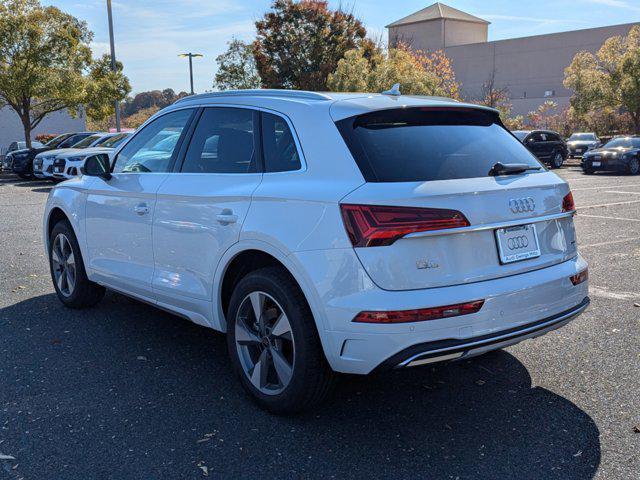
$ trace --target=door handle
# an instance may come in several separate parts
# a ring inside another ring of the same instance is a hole
[[[232,224],[237,222],[238,218],[238,216],[233,214],[233,211],[229,209],[224,209],[220,214],[216,215],[216,218],[219,223],[223,225],[227,225]]]
[[[150,208],[147,204],[143,203],[134,207],[134,212],[139,215],[144,215],[149,213],[150,212]]]

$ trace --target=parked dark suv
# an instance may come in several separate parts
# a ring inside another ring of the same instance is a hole
[[[539,160],[548,164],[553,168],[560,168],[569,154],[567,146],[565,142],[558,133],[552,131],[542,130],[536,130],[526,131],[512,131],[513,135],[517,137]]]
[[[70,133],[62,134],[54,138],[41,147],[19,150],[12,152],[13,161],[12,166],[12,171],[25,180],[33,177],[33,163],[34,159],[37,154],[48,150],[66,148],[70,147],[84,138],[92,134],[92,132],[83,132],[79,133]]]

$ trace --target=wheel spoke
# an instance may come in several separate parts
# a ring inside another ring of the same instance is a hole
[[[64,274],[66,277],[66,281],[69,293],[71,294],[73,291],[75,284],[75,280],[73,272],[68,268],[66,268]]]
[[[275,370],[281,385],[284,386],[288,385],[292,375],[292,368],[287,361],[277,349],[271,348],[271,354]]]
[[[60,272],[58,276],[57,277],[57,284],[58,288],[62,293],[64,290],[65,276],[64,272]]]
[[[251,383],[258,389],[262,389],[266,384],[267,377],[268,373],[268,356],[269,354],[267,350],[264,350],[261,354],[254,366],[250,378]]]
[[[292,338],[291,326],[287,317],[285,313],[282,313],[276,320],[272,329],[271,334],[277,337],[282,337],[291,340]]]
[[[59,253],[58,255],[57,247],[54,245],[51,252],[53,262],[58,266],[61,262],[61,259]]]
[[[262,313],[265,299],[264,295],[258,292],[254,292],[250,294],[250,299],[254,314],[256,320],[260,326],[261,330],[263,325]]]
[[[75,264],[75,260],[74,256],[73,251],[71,251],[66,261],[67,265],[74,266]]]
[[[259,336],[248,328],[244,322],[239,320],[236,324],[236,329],[235,333],[236,337],[236,341],[241,345],[261,344],[261,340]]]

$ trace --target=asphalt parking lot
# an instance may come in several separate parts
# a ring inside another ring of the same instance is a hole
[[[468,361],[362,378],[344,377],[329,402],[313,414],[289,418],[274,417],[256,408],[244,395],[228,364],[223,336],[111,292],[97,308],[81,312],[64,309],[54,294],[42,245],[41,219],[50,183],[0,175],[0,478],[28,479],[337,478],[513,479],[640,479],[640,306],[640,255],[640,178],[605,174],[585,177],[577,167],[564,167],[559,173],[570,182],[579,211],[576,221],[581,251],[590,263],[592,305],[585,314],[558,332]]]

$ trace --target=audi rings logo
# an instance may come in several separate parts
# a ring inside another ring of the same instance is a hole
[[[533,198],[529,197],[528,198],[512,199],[509,202],[509,207],[513,213],[524,213],[533,212],[535,209],[535,202]]]
[[[528,247],[529,243],[528,237],[524,236],[516,236],[518,237],[513,237],[508,239],[507,244],[508,248],[511,250],[516,250]]]

